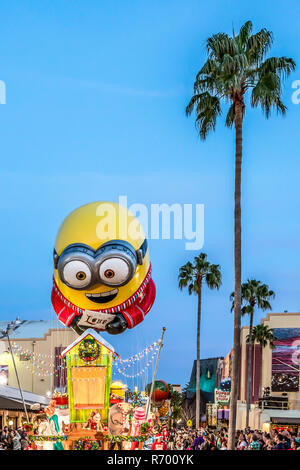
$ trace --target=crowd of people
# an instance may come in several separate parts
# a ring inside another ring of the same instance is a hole
[[[219,430],[213,430],[208,428],[197,430],[191,428],[169,429],[165,424],[159,432],[154,433],[150,432],[148,438],[144,443],[143,450],[182,450],[191,451],[206,450],[204,451],[228,450],[228,431],[226,427]],[[272,429],[269,433],[260,431],[248,429],[244,431],[236,431],[235,448],[237,451],[244,450],[300,450],[300,432],[291,432],[293,431]],[[5,426],[1,432],[0,439],[0,450],[25,450],[29,447],[28,434],[21,428],[15,430]]]
[[[197,431],[187,428],[181,429],[169,429],[166,443],[168,450],[204,450],[208,451],[223,450],[228,450],[228,431],[225,427],[219,430],[202,429]],[[235,449],[239,451],[242,450],[300,450],[300,433],[284,430],[271,429],[269,433],[256,430],[248,429],[244,431],[237,431],[235,442]]]
[[[15,430],[5,425],[1,432],[0,439],[0,450],[26,450],[29,444],[28,437],[27,433],[21,428]]]

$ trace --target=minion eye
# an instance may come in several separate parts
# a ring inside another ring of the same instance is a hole
[[[115,275],[114,271],[112,269],[108,269],[104,272],[104,276],[108,279],[112,279]]]
[[[72,287],[76,288],[80,288],[85,287],[90,283],[92,275],[89,266],[84,262],[77,260],[67,262],[63,269],[63,282],[64,282]]]
[[[120,285],[126,282],[129,278],[129,273],[130,275],[128,264],[123,259],[117,258],[108,258],[101,264],[99,269],[99,273],[101,280],[107,284],[114,285]]]
[[[80,271],[76,274],[76,278],[81,281],[86,279],[86,273],[82,271]]]

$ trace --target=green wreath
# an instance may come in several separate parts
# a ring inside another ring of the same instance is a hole
[[[116,442],[120,442],[124,441],[129,442],[144,442],[146,439],[147,441],[147,436],[140,435],[138,436],[119,435],[107,435],[103,438],[107,441]]]
[[[100,353],[100,346],[95,339],[91,338],[87,338],[89,339],[85,339],[80,343],[79,348],[79,358],[85,362],[90,362],[94,361],[99,357]]]

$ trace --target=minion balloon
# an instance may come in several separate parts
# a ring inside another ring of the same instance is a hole
[[[59,320],[68,327],[72,328],[80,335],[86,328],[93,328],[98,331],[106,331],[111,334],[120,334],[128,328],[133,328],[144,320],[145,316],[150,310],[155,299],[155,285],[151,276],[151,267],[147,242],[142,228],[136,217],[125,208],[116,203],[106,202],[95,202],[80,207],[67,216],[59,229],[55,243],[54,254],[54,271],[51,301]]]

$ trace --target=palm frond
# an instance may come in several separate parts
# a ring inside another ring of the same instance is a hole
[[[275,73],[280,79],[285,79],[289,76],[291,72],[295,70],[296,64],[293,59],[285,57],[270,57],[263,62],[260,67],[258,72],[261,77],[267,74],[271,73]]]
[[[269,72],[261,77],[252,91],[251,98],[251,106],[256,107],[260,105],[263,111],[267,118],[269,118],[272,108],[276,108],[277,112],[283,115],[285,114],[287,107],[281,102],[281,84],[280,79],[276,73]]]
[[[198,100],[196,109],[197,117],[195,122],[196,126],[199,130],[199,135],[202,140],[205,140],[209,132],[215,130],[216,126],[217,117],[221,115],[221,110],[220,101],[218,97],[210,95],[209,93],[204,93],[202,97]]]
[[[227,34],[222,32],[211,36],[206,40],[207,59],[196,76],[194,84],[194,94],[186,108],[186,113],[189,117],[194,110],[196,115],[195,122],[202,140],[206,139],[209,132],[215,130],[217,118],[221,113],[220,101],[223,100],[230,103],[229,109],[226,116],[226,126],[231,128],[235,121],[235,103],[242,103],[243,118],[245,114],[245,102],[244,97],[251,89],[251,106],[256,107],[260,106],[268,119],[273,108],[280,114],[285,114],[286,108],[282,100],[282,83],[295,69],[296,65],[293,59],[284,56],[265,58],[273,42],[273,34],[265,28],[252,35],[252,22],[248,21],[241,27],[238,35],[231,37]]]
[[[216,34],[211,36],[211,37],[207,39],[207,43],[206,45],[208,53],[211,57],[221,60],[226,53],[231,53],[233,48],[233,42],[231,38],[225,33],[218,33]]]
[[[273,36],[272,32],[268,31],[268,30],[264,28],[256,34],[250,36],[247,42],[246,47],[246,54],[248,58],[249,63],[253,64],[257,64],[261,62],[270,48],[273,42]]]
[[[251,35],[253,26],[251,21],[247,21],[240,29],[239,33],[236,39],[237,39],[243,48],[245,46]]]

